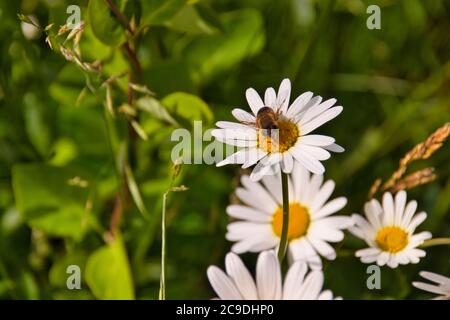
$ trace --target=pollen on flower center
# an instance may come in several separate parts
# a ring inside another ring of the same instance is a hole
[[[269,153],[276,152],[284,152],[288,150],[293,146],[294,146],[300,134],[298,127],[295,123],[285,119],[281,119],[277,121],[278,129],[273,129],[269,131],[265,129],[258,129],[258,147]]]
[[[379,230],[376,237],[376,242],[381,249],[391,253],[395,253],[400,251],[405,248],[408,243],[408,234],[404,230],[400,228],[395,226],[385,227]]]
[[[288,234],[287,236],[288,240],[299,238],[305,235],[307,231],[310,224],[310,216],[308,208],[298,203],[290,203],[289,208],[289,217]],[[281,206],[275,212],[272,219],[272,227],[275,234],[279,237],[281,237],[283,220],[283,211]]]

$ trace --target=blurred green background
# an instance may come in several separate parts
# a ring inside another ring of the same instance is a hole
[[[223,268],[224,257],[231,245],[223,238],[228,220],[225,211],[242,170],[238,166],[184,165],[173,182],[170,135],[176,125],[192,130],[192,120],[203,120],[203,128],[213,127],[215,120],[230,120],[232,107],[246,107],[245,89],[252,86],[260,92],[288,77],[293,81],[293,96],[309,90],[326,98],[336,97],[344,112],[335,120],[320,129],[321,133],[332,135],[347,151],[326,161],[326,177],[337,181],[335,196],[346,196],[350,201],[341,214],[360,212],[373,181],[378,177],[385,179],[397,168],[398,161],[408,150],[450,119],[450,2],[446,0],[394,0],[376,1],[348,0],[190,0],[118,0],[113,2],[135,26],[135,37],[128,40],[141,66],[141,71],[135,70],[123,45],[127,38],[123,28],[102,0],[23,0],[0,2],[0,299],[69,299],[118,298],[157,299],[159,290],[162,198],[169,185],[186,185],[190,190],[168,195],[168,227],[167,298],[172,299],[208,299],[214,296],[206,278],[206,268],[213,263]],[[366,266],[353,256],[354,251],[366,245],[348,234],[340,245],[336,262],[324,261],[325,286],[346,299],[409,299],[431,297],[410,286],[420,269],[450,275],[450,251],[448,246],[431,247],[419,265],[410,265],[393,270],[382,268],[382,290],[369,291],[366,286]],[[447,144],[428,160],[413,165],[411,170],[433,165],[438,176],[437,181],[407,192],[429,216],[419,230],[430,230],[435,237],[450,236],[450,149]],[[63,43],[68,34],[55,35],[68,16],[66,10],[69,4],[79,4],[85,26],[78,46],[82,61],[102,66],[100,73],[85,71],[76,63],[67,61],[60,52],[59,44],[71,49],[73,39]],[[66,268],[73,264],[79,265],[82,272],[81,290],[68,290]],[[18,13],[32,16],[40,26],[54,25],[48,29],[54,50],[46,44],[44,31],[22,26]],[[381,30],[368,30],[366,7],[375,3],[381,7]],[[150,99],[141,86],[134,91],[132,105],[128,105],[127,76],[131,69],[131,81],[145,85],[156,94]],[[247,254],[242,257],[253,272],[256,254]],[[106,86],[102,84],[108,77],[126,75]],[[115,225],[120,231],[111,236]]]

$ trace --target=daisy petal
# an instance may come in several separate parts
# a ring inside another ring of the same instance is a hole
[[[260,108],[264,107],[264,104],[261,98],[255,89],[251,88],[250,88],[246,90],[246,98],[249,105],[254,115],[256,116]]]
[[[313,97],[313,93],[311,92],[305,92],[296,98],[292,104],[289,108],[286,114],[287,118],[293,118],[297,116],[299,112],[301,112],[306,105],[311,99]]]
[[[258,258],[256,269],[256,281],[259,298],[262,300],[277,300],[281,298],[281,272],[278,260],[274,253],[265,251],[261,253]]]
[[[322,135],[305,135],[307,136],[302,136],[297,140],[300,142],[305,145],[318,146],[322,147],[331,145],[335,142],[334,138]]]
[[[236,254],[232,253],[228,253],[225,260],[226,270],[227,274],[233,279],[234,283],[240,292],[243,298],[247,300],[253,300],[257,299],[257,291],[256,286],[252,277],[250,273],[245,266],[240,258]]]
[[[214,266],[210,266],[207,270],[207,276],[211,285],[216,293],[220,299],[225,300],[242,300],[242,296],[236,287],[233,282],[223,271],[218,268]]]
[[[324,112],[310,121],[302,125],[301,126],[301,133],[302,135],[306,135],[325,123],[333,119],[339,115],[342,111],[344,109],[340,106],[338,106],[330,109]]]
[[[274,107],[276,103],[276,93],[274,89],[275,88],[269,87],[271,88],[267,88],[265,92],[264,102],[265,106],[272,107]]]
[[[254,123],[256,119],[253,115],[246,111],[238,108],[236,108],[232,110],[232,115],[239,121],[243,122]]]

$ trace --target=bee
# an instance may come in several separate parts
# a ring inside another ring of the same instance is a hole
[[[242,124],[252,125],[258,129],[262,129],[262,134],[267,137],[271,137],[272,130],[278,130],[279,128],[278,122],[281,114],[281,107],[284,103],[287,97],[285,97],[279,104],[279,105],[276,109],[266,106],[263,107],[258,110],[255,121],[251,122],[241,121]]]
[[[255,119],[255,124],[258,129],[263,129],[263,134],[266,133],[270,137],[272,132],[270,131],[279,129],[278,123],[277,123],[279,115],[277,111],[276,113],[271,107],[264,106],[257,112],[256,121]]]

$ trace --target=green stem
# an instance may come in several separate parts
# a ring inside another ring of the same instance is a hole
[[[424,242],[421,246],[422,248],[434,246],[439,245],[450,245],[450,238],[434,238],[436,239],[431,239]]]
[[[169,191],[168,191],[163,195],[162,216],[162,221],[161,225],[162,235],[161,258],[161,271],[160,284],[159,299],[161,300],[165,300],[165,273],[166,265],[165,267],[166,255],[166,211],[167,197],[169,193]]]
[[[281,264],[285,256],[287,247],[288,226],[289,224],[289,200],[288,181],[288,177],[286,173],[282,172],[281,173],[282,194],[283,200],[283,215],[282,232],[280,240],[280,244],[278,254],[278,258]]]

